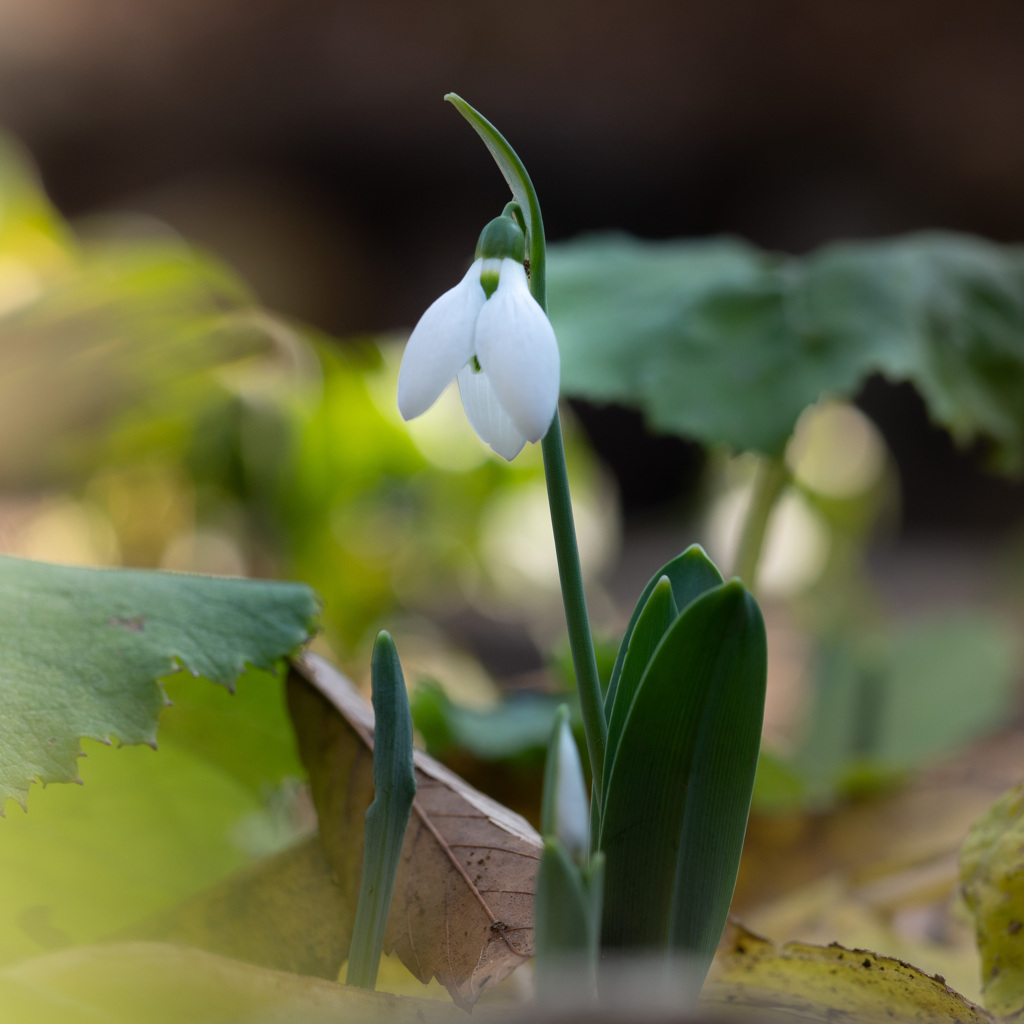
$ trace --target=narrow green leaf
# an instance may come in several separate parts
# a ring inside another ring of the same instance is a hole
[[[729,581],[705,593],[685,608],[661,641],[639,685],[613,757],[598,844],[607,857],[603,942],[608,947],[665,947],[669,941],[695,943],[694,954],[705,954],[704,940],[716,926],[720,932],[734,884],[756,765],[766,679],[766,645],[763,621],[756,603],[738,580]],[[676,906],[677,863],[693,873],[681,886],[687,900],[702,886],[707,888],[692,911]]]
[[[373,801],[366,814],[362,876],[346,980],[348,984],[371,989],[375,987],[393,891],[405,835],[417,787],[413,763],[412,724],[404,678],[395,645],[386,630],[377,636],[372,659],[372,683],[375,720],[373,769],[375,793]]]
[[[124,744],[155,743],[158,717],[167,700],[158,681],[182,670],[231,688],[248,665],[273,671],[280,659],[296,652],[310,636],[318,608],[315,594],[305,585],[155,572],[72,568],[5,557],[0,558],[0,619],[4,626],[0,655],[0,812],[10,796],[25,805],[30,781],[75,782],[80,736],[106,742],[113,736]]]
[[[535,919],[535,947],[538,994],[544,998],[563,992],[568,975],[577,975],[581,968],[587,973],[584,988],[593,991],[596,981],[603,885],[604,857],[598,853],[585,868],[577,865],[563,844],[556,836],[545,837],[537,883]]]
[[[673,949],[685,955],[702,977],[712,961],[728,916],[740,860],[756,774],[764,711],[767,670],[766,637],[761,613],[754,598],[734,580],[738,600],[728,637],[719,640],[729,645],[716,678],[712,678],[702,715],[688,788],[672,902],[670,942]]]
[[[531,279],[531,291],[542,308],[546,308],[546,298],[544,291],[546,253],[543,223],[538,199],[530,177],[521,160],[501,133],[482,115],[455,93],[449,93],[444,98],[453,105],[477,132],[491,154],[520,207],[526,222]]]
[[[677,609],[682,610],[698,596],[723,582],[722,575],[700,546],[695,544],[667,563],[652,577],[640,595],[625,631],[611,676],[605,700],[606,714],[610,719],[624,662],[638,620],[657,584],[663,576],[668,577],[672,587],[672,595]]]
[[[671,582],[668,576],[662,575],[653,588],[637,619],[630,636],[610,711],[608,715],[609,727],[605,766],[604,792],[607,792],[608,774],[623,727],[638,686],[652,655],[666,632],[679,614],[673,595]]]

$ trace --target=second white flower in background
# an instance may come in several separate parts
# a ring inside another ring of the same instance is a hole
[[[488,252],[488,226],[481,237],[477,258],[460,283],[437,299],[422,316],[410,336],[398,375],[398,406],[406,421],[426,412],[453,379],[457,378],[466,416],[480,438],[510,462],[528,441],[537,442],[545,436],[556,412],[559,390],[560,364],[557,344],[551,323],[530,292],[522,257],[496,256]],[[503,215],[504,229],[511,219]]]

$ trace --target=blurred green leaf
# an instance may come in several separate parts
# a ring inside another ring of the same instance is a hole
[[[107,742],[114,735],[122,744],[155,743],[158,717],[166,699],[158,681],[180,669],[230,687],[249,664],[266,670],[297,649],[310,637],[318,606],[313,592],[304,585],[145,572],[79,569],[3,557],[0,561],[0,616],[6,627],[0,654],[0,689],[4,694],[0,718],[0,803],[13,797],[24,805],[32,778],[45,782],[75,782],[80,736]]]
[[[0,446],[0,479],[17,485],[47,483],[62,475],[81,477],[96,461],[109,428],[123,418],[137,423],[143,414],[178,423],[201,412],[210,401],[224,397],[224,382],[210,372],[273,356],[284,344],[285,326],[252,311],[253,299],[241,283],[220,264],[172,238],[80,241],[74,261],[41,278],[33,299],[0,313],[0,432],[19,443]],[[0,291],[3,287],[4,269],[0,250]]]
[[[11,815],[0,823],[0,962],[7,962],[63,946],[99,940],[210,885],[250,860],[245,849],[235,839],[235,829],[263,812],[258,797],[208,761],[166,741],[157,753],[147,748],[115,749],[92,743],[84,744],[88,755],[82,766],[84,787],[55,787],[27,813]]]
[[[1009,473],[1024,470],[1024,250],[962,235],[931,233],[880,241],[837,243],[798,259],[771,254],[732,238],[647,243],[623,236],[597,236],[551,247],[549,268],[550,310],[562,351],[562,387],[566,395],[640,408],[652,429],[778,457],[801,412],[825,394],[852,396],[872,373],[915,385],[934,419],[962,442],[983,441],[996,468]]]
[[[453,703],[438,683],[424,680],[414,690],[411,703],[414,723],[426,742],[428,750],[434,755],[443,758],[453,750],[465,751],[482,760],[495,761],[517,758],[525,754],[543,752],[547,746],[556,709],[565,702],[565,696],[541,694],[522,694],[511,696],[488,710],[473,708]]]
[[[434,1024],[465,1019],[465,1014],[450,1003],[371,992],[322,980],[268,969],[181,946],[150,943],[118,943],[59,952],[9,967],[0,973],[0,998],[10,1019],[21,1024],[153,1024],[222,1024],[229,1021],[239,1024],[375,1024]]]
[[[962,746],[1002,723],[1014,699],[1020,662],[1014,633],[997,619],[975,612],[938,614],[894,629],[888,636],[823,641],[818,661],[817,684],[805,740],[794,762],[813,795],[826,799],[837,787],[874,785]]]

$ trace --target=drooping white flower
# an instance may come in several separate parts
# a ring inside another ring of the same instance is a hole
[[[423,315],[410,336],[399,373],[397,406],[406,421],[424,413],[456,377],[467,417],[479,437],[510,462],[528,441],[537,442],[546,434],[556,411],[559,388],[559,354],[553,328],[541,307],[531,295],[522,260],[479,255],[461,282],[438,298]],[[498,284],[489,298],[483,282],[496,276]]]

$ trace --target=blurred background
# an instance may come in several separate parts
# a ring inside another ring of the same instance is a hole
[[[11,331],[0,356],[5,411],[0,411],[0,549],[54,560],[307,579],[325,596],[323,648],[357,677],[365,676],[370,639],[387,622],[412,666],[411,677],[443,679],[443,691],[426,686],[419,725],[438,750],[466,769],[509,740],[484,775],[500,799],[520,792],[551,707],[523,704],[491,734],[485,712],[501,692],[550,690],[551,668],[566,670],[538,451],[509,466],[492,459],[468,430],[455,401],[406,427],[394,409],[394,382],[404,337],[426,305],[462,274],[481,225],[501,211],[508,191],[475,137],[441,96],[455,90],[492,120],[518,148],[544,204],[549,241],[612,228],[650,240],[735,235],[771,251],[802,255],[837,239],[870,239],[930,228],[969,232],[1002,244],[1024,237],[1024,7],[1010,0],[814,4],[809,0],[527,2],[513,9],[467,2],[331,2],[325,0],[0,0],[0,125],[11,137],[0,158],[6,254],[0,259],[0,311]],[[985,715],[973,731],[1016,720],[1020,598],[1024,590],[1024,488],[1019,479],[991,474],[982,449],[955,445],[910,385],[870,378],[852,403],[824,413],[816,432],[819,468],[856,455],[866,475],[824,527],[793,516],[778,528],[785,563],[805,565],[795,577],[769,573],[770,544],[762,583],[773,638],[769,733],[783,756],[804,745],[804,766],[834,742],[819,728],[817,754],[806,752],[810,677],[844,679],[851,671],[846,638],[822,646],[809,608],[837,522],[856,540],[856,577],[844,576],[849,607],[912,622],[921,612],[967,614],[894,641],[885,678],[915,678],[901,723],[918,719],[927,684],[946,670],[940,694],[984,678]],[[693,539],[730,559],[734,499],[749,484],[749,466],[679,437],[653,436],[635,411],[577,401],[567,417],[570,459],[594,616],[613,650],[616,634],[650,573]],[[880,758],[869,773],[847,771],[866,740],[854,736],[825,778],[802,775],[780,761],[766,806],[809,797],[829,802],[837,787],[848,796],[970,738],[944,724],[918,743],[905,741],[895,724],[872,749]],[[449,698],[475,705],[479,719],[459,717]],[[803,462],[803,485],[829,492]]]
[[[836,238],[880,236],[933,226],[968,231],[1006,243],[1020,238],[1024,221],[1024,140],[1016,130],[1024,97],[1024,12],[1010,0],[972,3],[641,2],[627,14],[614,3],[525,4],[512,16],[465,2],[379,3],[81,0],[7,0],[0,8],[0,121],[28,147],[59,210],[72,218],[120,209],[153,214],[233,265],[269,308],[339,335],[406,328],[460,270],[479,227],[504,200],[505,187],[441,96],[457,90],[500,126],[521,151],[542,194],[550,240],[611,227],[653,238],[734,233],[770,249],[799,253]],[[861,399],[894,450],[904,480],[902,526],[906,531],[1004,529],[1023,508],[1020,489],[981,477],[928,424],[912,393],[872,385]],[[635,424],[613,415],[584,417],[610,464],[628,480],[629,513],[669,497],[646,493]]]

